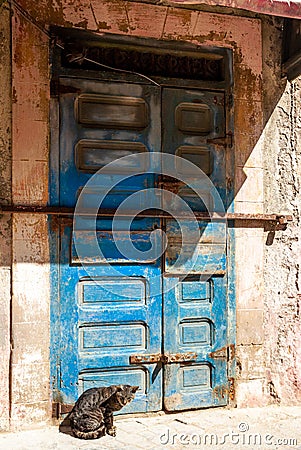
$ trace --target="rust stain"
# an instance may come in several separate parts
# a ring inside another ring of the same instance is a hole
[[[232,376],[230,379],[229,377],[229,398],[230,400],[234,400],[235,398],[235,380]]]
[[[213,390],[213,395],[220,400],[221,400],[227,397],[229,393],[229,390],[227,386],[223,385],[219,386],[216,386]]]
[[[122,32],[127,33],[129,30],[129,25],[125,20],[121,20],[118,25],[119,30]]]
[[[107,30],[111,29],[111,26],[109,25],[108,24],[106,21],[99,21],[97,25],[98,25],[98,29],[105,30]]]
[[[225,346],[213,352],[209,353],[209,357],[215,359],[226,359],[230,361],[234,359],[235,355],[235,345],[233,344],[228,345],[230,346]]]
[[[74,24],[75,27],[86,29],[88,28],[88,21],[87,19],[83,19],[83,20],[79,22]]]
[[[225,399],[225,398],[229,397],[230,400],[234,400],[235,394],[234,378],[229,378],[228,381],[228,385],[224,385],[216,386],[213,390],[213,395],[219,400]]]

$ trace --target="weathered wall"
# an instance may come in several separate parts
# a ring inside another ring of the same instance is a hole
[[[33,423],[43,422],[49,418],[50,405],[49,366],[49,258],[47,217],[27,214],[15,214],[13,217],[12,272],[12,337],[13,343],[11,373],[11,423],[13,427],[25,427]],[[12,198],[14,204],[25,205],[46,205],[48,198],[48,170],[49,148],[48,144],[49,122],[49,46],[48,37],[21,15],[14,11],[12,22],[13,33],[12,38],[13,62],[12,78],[13,94],[12,121]]]
[[[9,377],[10,355],[10,316],[11,294],[11,220],[9,216],[4,216],[0,214],[0,284],[1,288],[0,293],[0,430],[4,430],[8,428],[9,424],[9,402],[10,398]],[[11,202],[11,76],[10,21],[10,8],[6,5],[1,5],[0,10],[0,89],[1,92],[0,99],[0,204],[8,204]]]
[[[77,1],[70,4],[66,1],[56,3],[19,0],[38,26],[48,28],[50,24],[79,27],[96,31],[166,39],[183,40],[205,45],[225,46],[232,49],[234,58],[235,190],[235,211],[248,213],[269,211],[278,212],[282,205],[297,208],[296,179],[290,171],[296,161],[290,155],[288,144],[292,147],[297,138],[287,124],[286,111],[292,114],[292,98],[289,89],[268,123],[267,130],[263,133],[262,72],[262,40],[260,20],[123,1]],[[236,399],[238,406],[255,406],[270,402],[269,388],[276,386],[280,377],[277,373],[283,352],[287,368],[295,356],[284,349],[296,336],[296,320],[291,307],[285,319],[294,319],[287,337],[280,333],[286,322],[282,317],[284,304],[295,304],[297,297],[296,283],[284,297],[288,283],[295,279],[295,271],[288,266],[297,267],[293,257],[297,234],[295,226],[285,233],[277,232],[275,243],[267,248],[264,244],[264,232],[262,226],[251,227],[242,223],[236,230],[236,269],[238,368]],[[13,223],[12,335],[14,344],[12,356],[12,424],[15,426],[47,421],[50,417],[49,364],[49,262],[48,235],[46,217],[26,216],[14,216]],[[49,43],[47,35],[15,9],[12,21],[13,37],[13,199],[15,204],[44,205],[48,196],[49,71],[48,60]],[[265,122],[277,103],[279,64],[279,30],[264,22],[264,47],[269,49],[264,58]],[[274,126],[285,125],[286,134],[279,130],[279,142],[286,149],[280,152],[280,144],[270,149],[275,132]],[[265,257],[269,274],[266,279],[268,293],[265,303],[263,271]],[[280,294],[275,295],[275,263],[279,272]],[[285,170],[291,182],[277,184]],[[292,387],[295,374],[291,368],[288,376]],[[280,189],[287,189],[287,197],[280,196]],[[275,338],[277,332],[282,339],[278,347]],[[274,337],[270,336],[270,324],[273,324]],[[278,166],[267,172],[271,166],[277,160]],[[286,255],[286,264],[282,267],[282,255]],[[232,168],[228,160],[229,182]],[[290,391],[283,391],[282,395],[285,399]],[[282,353],[274,353],[276,348],[282,348]],[[296,352],[296,343],[291,348]]]
[[[301,104],[301,78],[286,84],[286,80],[281,80],[279,47],[280,27],[281,23],[271,20],[264,22],[264,33],[266,48],[264,71],[265,126],[264,135],[265,177],[265,208],[267,212],[287,211],[294,216],[294,222],[287,227],[286,232],[276,231],[273,242],[271,233],[265,247],[264,260],[265,268],[264,272],[265,284],[265,308],[264,321],[267,392],[270,397],[270,401],[285,404],[295,404],[301,400],[301,335],[300,304],[301,300],[300,281],[301,256],[300,227],[301,197],[300,187],[301,165],[301,122],[300,118]]]

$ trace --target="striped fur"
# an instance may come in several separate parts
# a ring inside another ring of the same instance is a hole
[[[114,385],[112,386],[87,389],[79,398],[75,404],[69,416],[72,431],[75,436],[82,439],[96,439],[108,434],[112,436],[116,436],[116,427],[113,426],[113,412],[119,410],[133,399],[139,386],[121,385]]]

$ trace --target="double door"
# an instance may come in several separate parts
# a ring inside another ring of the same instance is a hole
[[[225,134],[225,116],[224,93],[183,88],[161,88],[156,86],[62,78],[59,102],[59,201],[62,206],[77,207],[73,224],[63,223],[59,230],[57,313],[52,328],[58,351],[55,367],[55,393],[62,403],[73,404],[82,391],[91,387],[118,384],[140,385],[135,399],[122,412],[155,411],[164,409],[169,411],[228,404],[227,358],[228,352],[226,226],[223,222],[193,219],[189,211],[218,210],[226,201],[225,147],[216,144]],[[152,214],[136,215],[137,211],[148,211],[152,208]],[[169,216],[155,213],[168,210]],[[119,208],[119,215],[109,213]]]

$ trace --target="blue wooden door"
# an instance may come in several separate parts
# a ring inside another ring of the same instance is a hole
[[[129,224],[121,218],[115,226],[115,236],[112,235],[112,218],[94,220],[90,217],[79,217],[72,225],[63,227],[61,236],[60,267],[60,315],[61,319],[60,344],[60,392],[62,401],[69,404],[74,402],[82,391],[90,387],[124,383],[140,386],[135,401],[127,406],[123,412],[161,410],[162,402],[162,371],[154,364],[133,365],[130,361],[131,354],[160,354],[162,340],[161,317],[162,313],[161,260],[149,257],[146,261],[125,256],[117,246],[122,243]],[[150,172],[120,181],[122,177],[138,171],[143,168],[124,166],[120,163],[115,171],[103,174],[95,183],[88,184],[97,170],[106,164],[130,153],[152,152],[161,146],[160,120],[160,92],[158,88],[120,83],[103,83],[84,80],[62,79],[60,84],[69,92],[60,95],[60,205],[75,206],[80,194],[83,205],[86,209],[115,208],[131,194],[139,190],[153,187],[157,177]],[[157,220],[136,218],[132,223],[130,231],[132,244],[139,250],[144,252],[149,249],[150,233],[159,225]],[[113,187],[100,206],[101,192],[109,186]],[[97,251],[92,238],[96,226],[96,239],[102,252]],[[78,255],[78,249],[82,243],[85,251]],[[155,130],[158,122],[159,133]]]
[[[128,220],[119,218],[112,235],[113,220],[109,217],[92,219],[88,216],[79,216],[72,224],[61,227],[60,239],[59,300],[59,360],[58,391],[62,403],[73,403],[82,391],[93,386],[127,383],[140,386],[135,399],[123,412],[175,410],[227,404],[227,358],[223,349],[227,349],[227,267],[225,246],[226,224],[201,221],[197,223],[200,239],[197,244],[186,239],[184,249],[185,256],[180,264],[175,264],[181,250],[183,233],[189,236],[191,225],[188,219],[180,224],[174,219],[134,218],[128,236]],[[212,181],[210,188],[206,185],[200,196],[193,191],[194,176],[184,174],[191,187],[182,183],[174,190],[195,212],[212,208],[217,194],[221,201],[226,201],[225,164],[225,148],[214,144],[214,139],[224,136],[225,128],[224,93],[169,88],[161,89],[155,86],[61,78],[60,115],[59,205],[75,206],[79,198],[87,209],[116,208],[134,193],[143,192],[140,206],[153,204],[148,192],[155,187],[168,188],[172,182],[163,175],[159,176],[163,163],[159,158],[149,159],[147,167],[140,167],[139,162],[119,163],[92,182],[96,172],[106,164],[130,154],[149,154],[157,152],[178,156],[194,163]],[[119,250],[131,242],[138,251],[149,254],[148,258],[139,257],[139,253],[126,255]],[[163,228],[169,240],[164,254],[160,235],[150,234],[158,228]],[[99,199],[109,186],[110,190],[99,206]],[[181,171],[175,162],[174,173]],[[84,249],[84,253],[78,254],[78,248]]]
[[[168,362],[164,367],[164,406],[166,410],[177,410],[227,404],[228,398],[227,359],[227,295],[226,226],[224,222],[210,222],[198,221],[199,235],[197,244],[189,237],[192,229],[191,221],[183,222],[180,227],[177,221],[167,219],[166,224],[166,232],[168,240],[164,263],[164,353]],[[212,183],[201,180],[197,170],[195,174],[189,172],[185,174],[187,185],[180,185],[176,193],[181,196],[192,209],[198,211],[220,211],[226,203],[226,168],[225,147],[213,144],[225,135],[224,93],[176,89],[166,89],[163,93],[163,115],[164,121],[162,146],[165,152],[174,154],[189,160],[199,167]],[[181,252],[185,253],[181,264],[175,264]],[[197,192],[192,189],[199,184],[199,188]],[[181,248],[185,237],[185,249]]]

